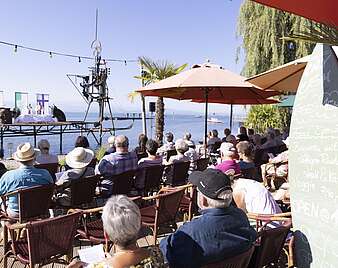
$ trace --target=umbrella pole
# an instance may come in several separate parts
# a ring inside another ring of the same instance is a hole
[[[233,115],[233,104],[230,104],[230,112],[229,125],[230,131],[232,131],[232,127]]]
[[[208,109],[208,89],[205,89],[205,124],[204,129],[205,127],[204,132],[204,154],[206,158],[207,155],[207,125]]]

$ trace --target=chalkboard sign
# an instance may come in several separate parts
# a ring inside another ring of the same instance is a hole
[[[315,49],[305,69],[298,89],[293,111],[290,134],[289,159],[289,176],[290,180],[292,213],[294,227],[296,231],[296,245],[297,267],[318,267],[329,268],[338,267],[338,62],[337,57],[338,49],[326,45],[318,44]]]

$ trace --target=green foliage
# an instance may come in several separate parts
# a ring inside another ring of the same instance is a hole
[[[279,108],[274,105],[255,105],[251,107],[246,120],[244,124],[247,128],[253,128],[258,133],[262,133],[266,132],[266,129],[270,127],[273,128],[277,128],[283,130],[287,126],[288,118],[288,114],[286,109]]]
[[[158,61],[156,62],[146,57],[140,57],[139,61],[142,67],[142,72],[141,76],[135,76],[135,78],[142,80],[143,85],[147,85],[154,82],[164,79],[177,74],[184,70],[188,64],[184,64],[180,66],[175,65],[166,61]],[[164,103],[163,98],[159,97],[157,100],[156,105],[155,130],[155,136],[158,142],[162,145],[164,126]]]
[[[301,41],[289,41],[282,38],[291,35],[294,33],[305,32],[309,32],[313,26],[314,22],[292,14],[258,4],[252,1],[246,0],[241,6],[238,21],[238,33],[243,39],[242,48],[245,53],[245,65],[242,73],[246,76],[252,76],[293,60],[297,58],[305,56],[311,53],[314,45]]]
[[[238,33],[243,39],[242,45],[238,50],[237,58],[243,49],[245,53],[245,65],[241,73],[247,77],[255,75],[312,53],[314,44],[300,40],[293,40],[283,38],[297,33],[310,33],[316,23],[301,17],[262,5],[249,0],[245,0],[241,6],[238,21]],[[245,125],[249,127],[254,128],[259,132],[263,132],[269,127],[284,129],[289,123],[290,114],[285,109],[269,105],[262,105],[258,106],[251,106]]]
[[[98,162],[99,161],[104,157],[104,156],[107,149],[106,146],[102,146],[98,148],[95,152],[95,156]]]

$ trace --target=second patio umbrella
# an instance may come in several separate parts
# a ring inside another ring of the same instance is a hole
[[[202,65],[196,65],[191,69],[160,81],[136,90],[144,96],[153,96],[171,98],[181,100],[199,99],[205,102],[205,121],[204,140],[206,144],[207,128],[208,104],[208,99],[221,99],[226,97],[230,99],[263,99],[280,94],[279,92],[273,91],[263,91],[249,82],[246,82],[244,77],[210,64],[204,64]]]

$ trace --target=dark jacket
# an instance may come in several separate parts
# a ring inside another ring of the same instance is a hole
[[[178,230],[161,241],[160,248],[165,258],[171,267],[183,267],[187,268],[192,267],[199,267],[209,263],[220,261],[229,257],[243,253],[251,247],[256,238],[256,231],[250,225],[246,215],[243,211],[230,205],[230,207],[223,209],[216,209],[216,208],[201,210],[202,216],[183,225]]]

